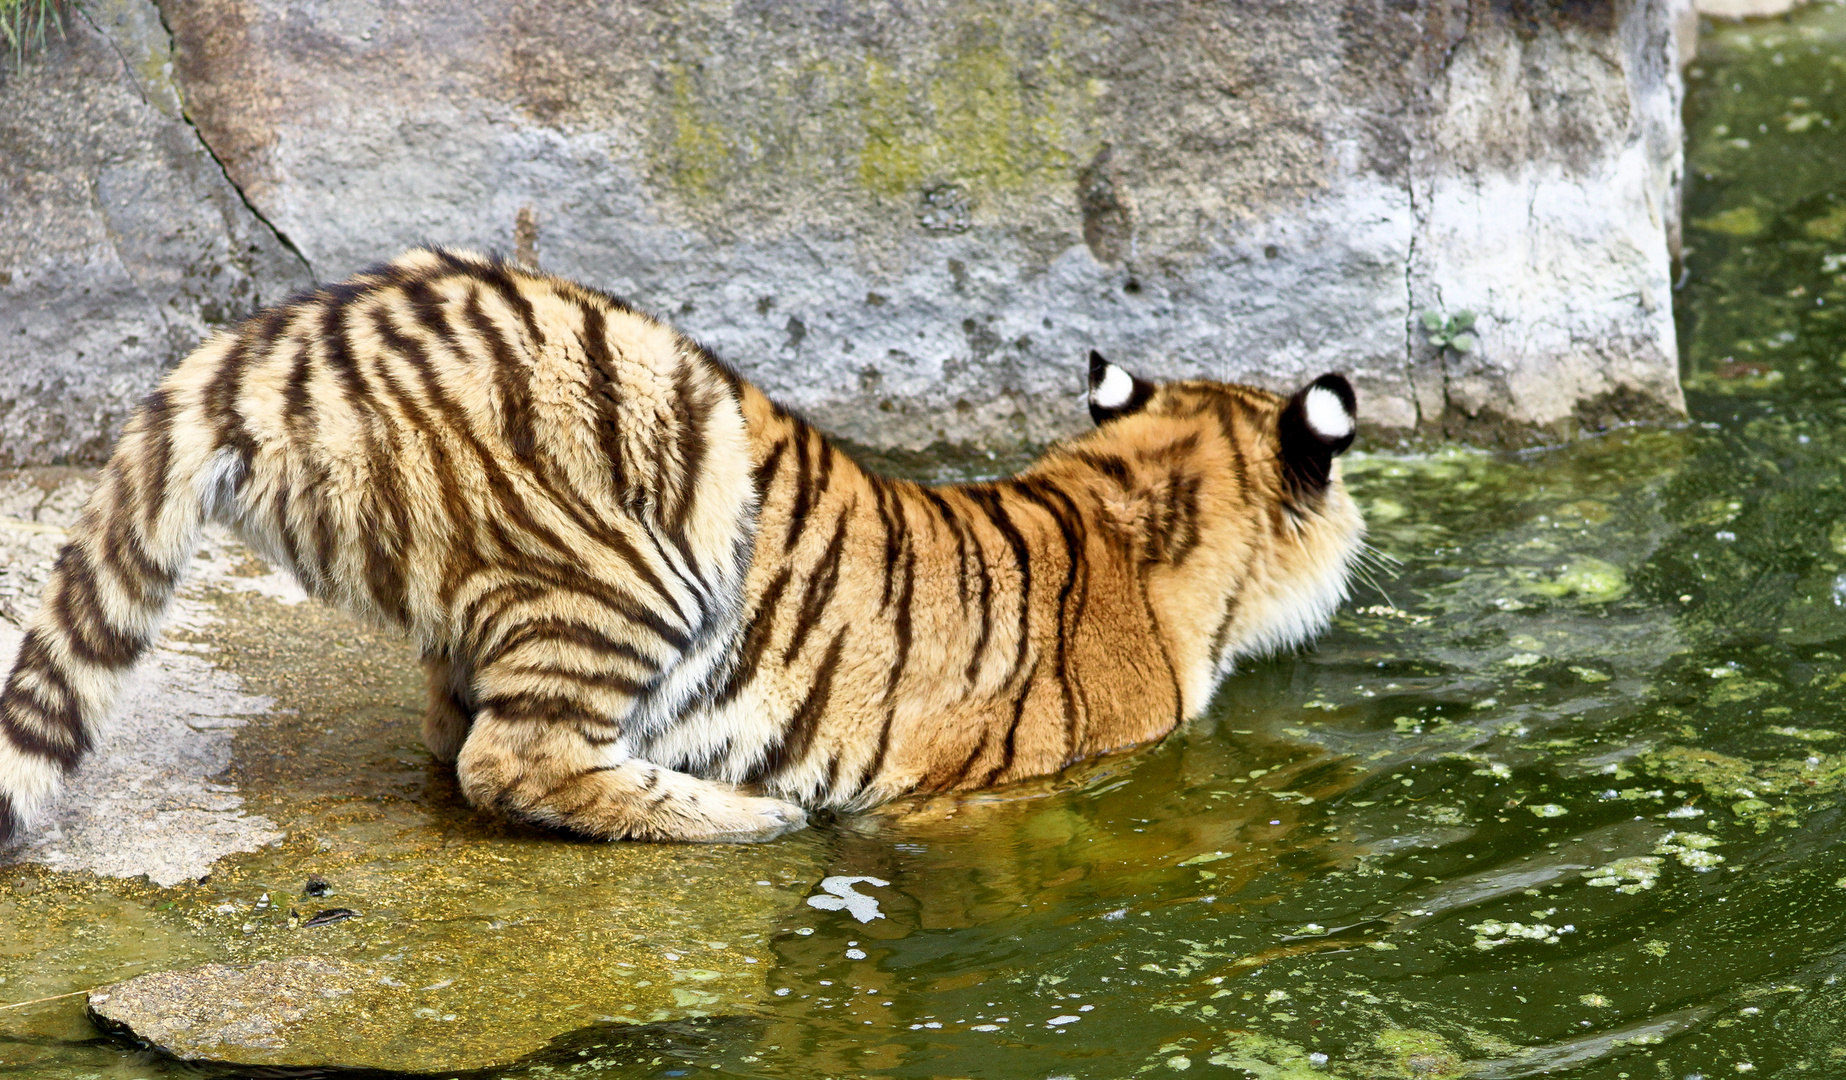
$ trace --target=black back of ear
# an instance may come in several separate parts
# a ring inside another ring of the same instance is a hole
[[[1089,407],[1093,420],[1099,425],[1106,421],[1133,413],[1144,407],[1155,391],[1154,385],[1107,361],[1099,352],[1092,350],[1089,356]]]
[[[1339,374],[1329,373],[1321,376],[1295,394],[1284,407],[1278,419],[1278,435],[1286,474],[1299,491],[1317,492],[1325,488],[1330,474],[1332,459],[1351,446],[1356,430],[1356,397],[1350,383]]]

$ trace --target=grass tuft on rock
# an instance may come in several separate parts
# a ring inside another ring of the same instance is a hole
[[[62,0],[0,0],[0,34],[16,62],[22,59],[28,47],[39,48],[43,46],[48,29],[56,29],[61,36],[63,29],[61,14]]]

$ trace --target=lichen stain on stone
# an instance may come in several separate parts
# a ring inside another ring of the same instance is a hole
[[[699,198],[709,198],[715,195],[726,168],[732,147],[728,132],[704,109],[698,98],[694,69],[680,63],[668,66],[669,78],[668,108],[672,130],[668,138],[669,153],[662,156],[670,178],[682,191]]]
[[[1063,132],[1055,95],[1063,71],[1055,51],[1049,51],[1044,61],[1034,66],[993,27],[984,27],[980,42],[940,63],[937,76],[930,81],[929,98],[933,114],[931,155],[937,168],[974,187],[1005,190],[1022,187],[1047,173],[1061,174],[1068,169],[1069,157],[1057,144]],[[1041,95],[1028,92],[1027,78],[1046,88]]]
[[[658,181],[685,200],[737,200],[745,187],[788,184],[827,190],[844,180],[880,202],[907,201],[930,183],[956,182],[980,197],[1068,187],[1076,161],[1087,160],[1102,145],[1094,107],[1107,88],[1079,83],[1062,58],[1065,27],[1034,14],[964,9],[931,55],[915,63],[871,48],[800,57],[765,76],[766,86],[746,91],[723,68],[684,55],[664,65],[664,99],[647,138],[651,170]]]
[[[908,87],[896,70],[879,58],[867,58],[864,69],[865,85],[861,111],[864,139],[859,158],[859,181],[867,190],[894,197],[919,186],[925,172],[925,147],[915,137],[914,126],[905,120],[913,114]]]

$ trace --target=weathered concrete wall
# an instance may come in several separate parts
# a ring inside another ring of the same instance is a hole
[[[1509,423],[1567,432],[1682,409],[1671,307],[1670,250],[1677,248],[1682,167],[1678,49],[1674,36],[1684,4],[1657,2],[1630,5],[1571,5],[1577,20],[1547,34],[1531,12],[1516,12],[1490,26],[1452,27],[1425,137],[1413,141],[1410,191],[1415,221],[1408,275],[1413,310],[1471,310],[1482,313],[1480,349],[1462,358],[1412,346],[1411,386],[1420,425],[1432,415],[1448,434],[1481,433]]]
[[[146,62],[110,69],[85,34],[6,81],[0,112],[39,109],[37,122],[0,129],[0,155],[23,143],[53,151],[97,122],[51,109],[47,87],[114,100],[122,130],[159,127],[208,147],[259,221],[226,202],[224,235],[256,235],[327,281],[418,241],[496,248],[638,300],[704,339],[772,393],[847,436],[885,446],[1036,441],[1079,427],[1079,360],[1092,345],[1154,376],[1202,375],[1286,386],[1332,368],[1354,375],[1372,438],[1422,433],[1521,442],[1680,410],[1668,280],[1680,154],[1673,30],[1686,0],[1353,1],[1337,4],[891,2],[828,6],[674,0],[648,5],[512,0],[461,5],[422,0],[164,0],[176,87],[192,130],[152,103]],[[3,461],[89,453],[120,405],[70,410],[49,371],[87,380],[105,354],[126,402],[208,313],[129,361],[101,322],[74,345],[70,318],[34,315],[45,328],[0,361],[38,373],[40,392],[13,388]],[[62,303],[105,264],[74,242],[42,256],[33,293],[0,286],[0,325],[25,305]],[[237,308],[292,281],[290,264],[226,245]],[[1466,358],[1432,349],[1416,326],[1422,310],[1479,312],[1481,346]],[[155,23],[91,18],[132,58],[168,47]],[[52,203],[34,193],[0,221],[0,266],[13,273],[25,221]],[[199,152],[183,174],[217,193],[216,162]],[[158,263],[181,281],[211,280],[176,255]],[[72,158],[70,186],[105,166]]]

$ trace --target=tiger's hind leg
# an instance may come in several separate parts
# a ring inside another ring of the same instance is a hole
[[[427,748],[436,759],[445,764],[454,764],[458,758],[471,726],[473,709],[466,700],[467,687],[458,681],[456,666],[445,656],[433,655],[424,658],[423,663],[428,676],[428,701],[422,721],[422,735]]]
[[[701,779],[636,758],[627,750],[620,719],[631,712],[646,680],[622,674],[620,668],[636,666],[634,650],[612,644],[600,649],[587,647],[582,626],[555,633],[542,621],[497,635],[516,644],[477,662],[475,684],[477,708],[456,766],[464,795],[478,808],[600,839],[738,842],[765,841],[806,826],[806,814],[797,806],[780,800],[750,796],[725,783]]]

